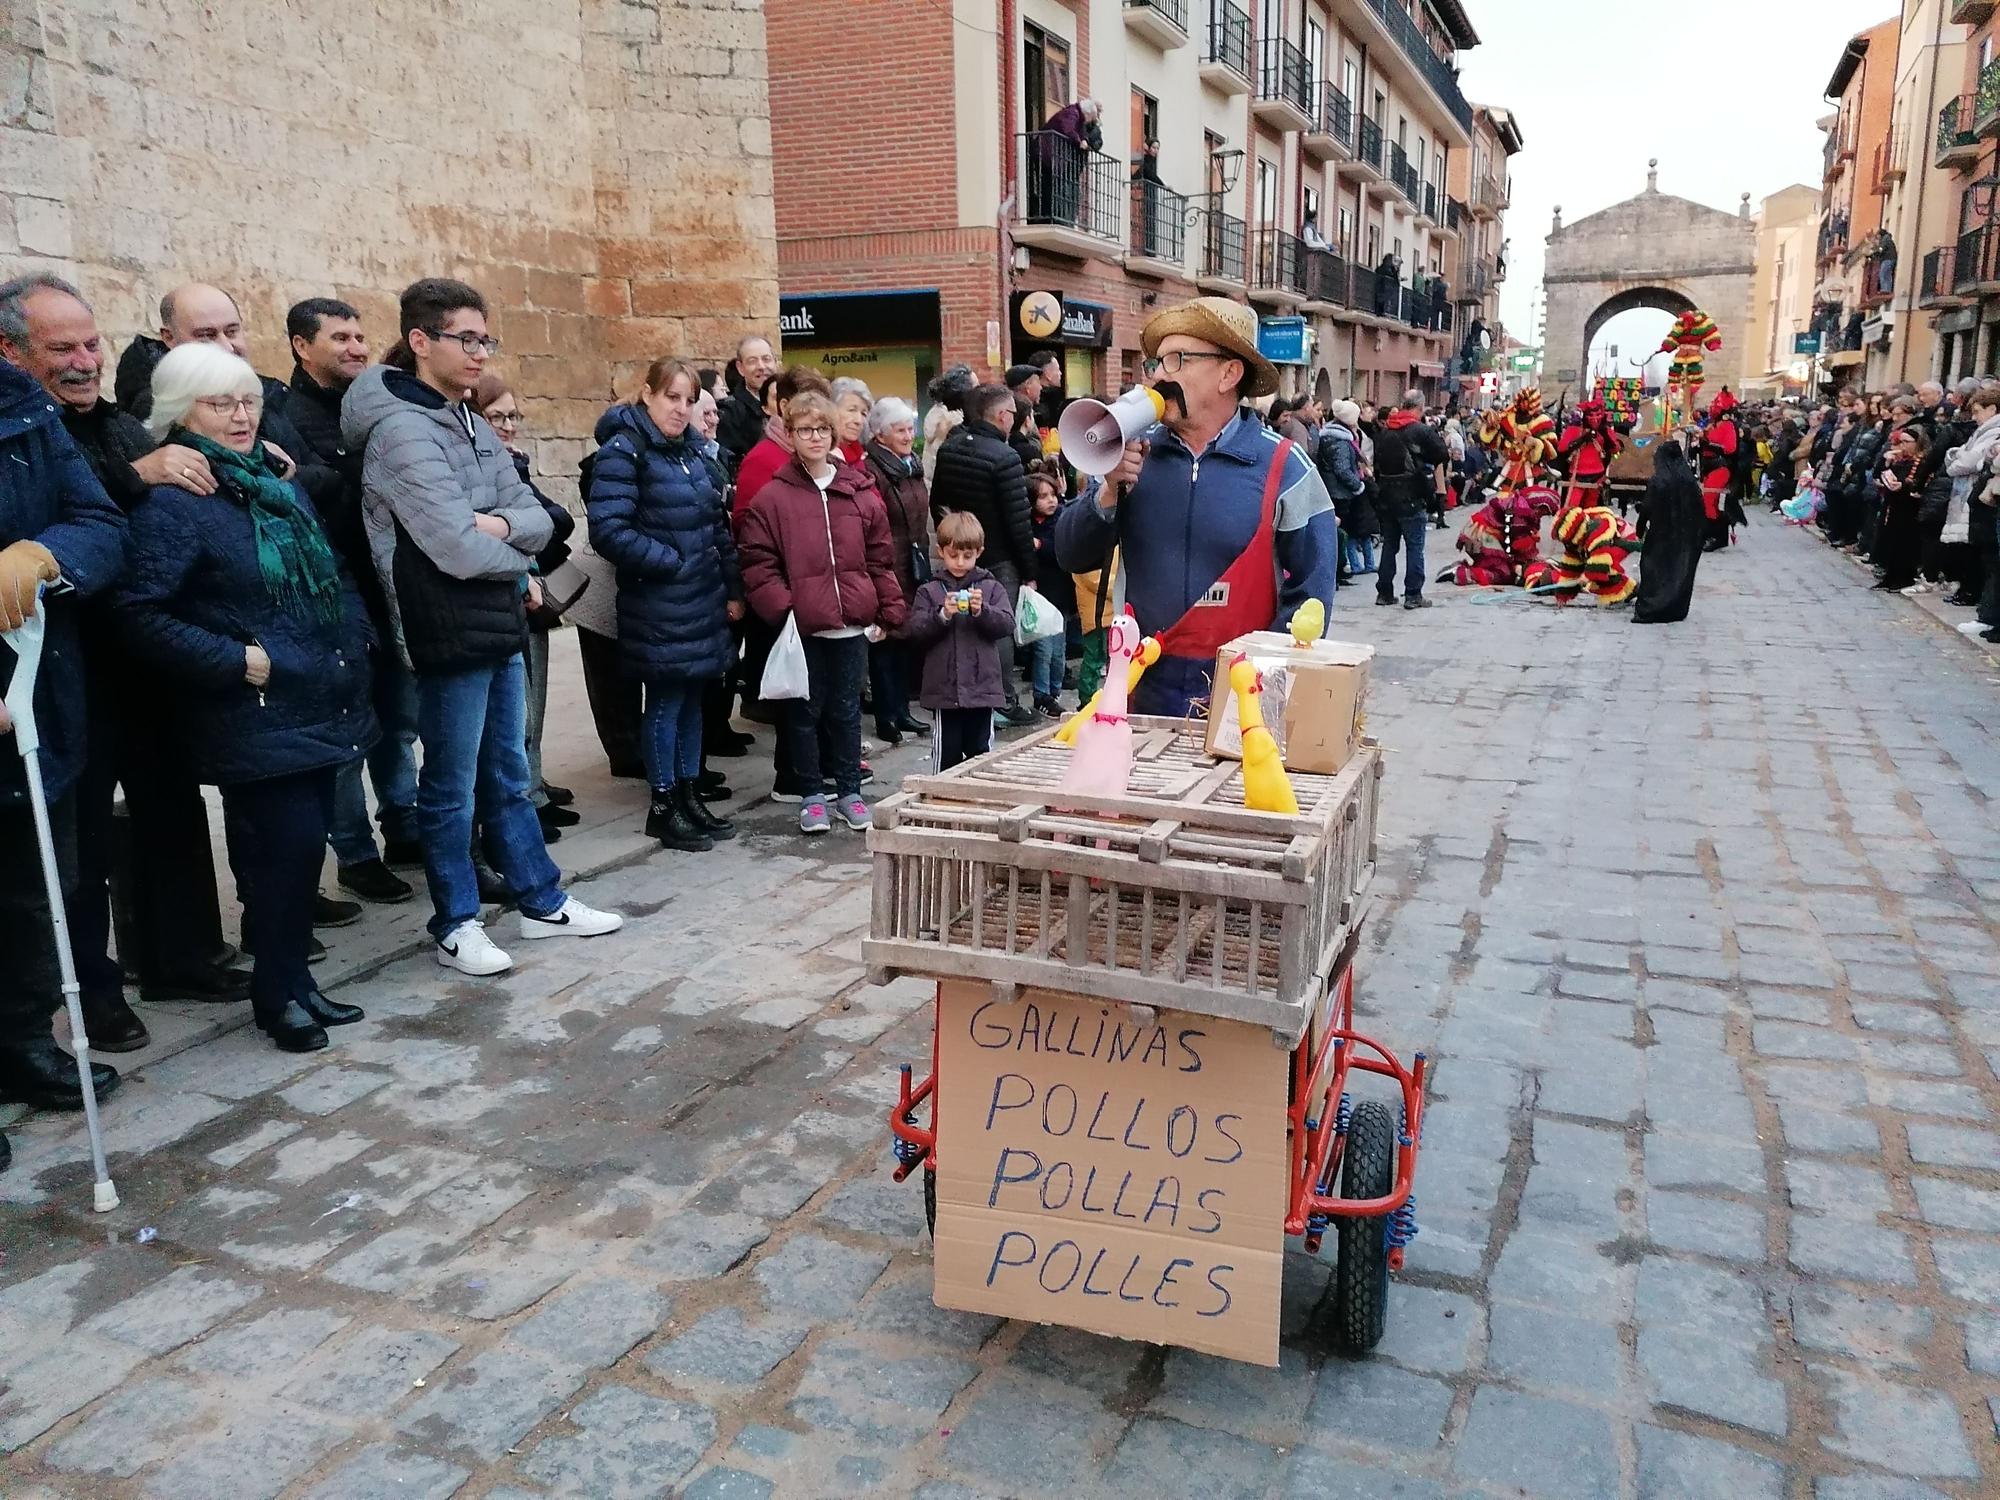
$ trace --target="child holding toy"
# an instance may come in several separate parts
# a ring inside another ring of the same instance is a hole
[[[937,529],[937,547],[943,571],[918,589],[902,634],[924,656],[919,703],[937,715],[932,741],[934,769],[943,770],[991,749],[993,712],[1006,702],[998,642],[1014,633],[1014,614],[1004,589],[992,573],[977,565],[986,541],[980,521],[967,512],[945,514]]]

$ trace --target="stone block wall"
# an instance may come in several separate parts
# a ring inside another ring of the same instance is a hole
[[[498,368],[518,385],[541,474],[568,493],[597,415],[656,356],[676,353],[719,364],[745,330],[776,334],[776,251],[762,0],[464,0],[449,5],[301,4],[294,0],[0,0],[0,274],[45,264],[79,283],[117,347],[156,327],[159,295],[183,280],[214,281],[239,299],[260,371],[289,374],[282,314],[299,297],[333,294],[355,303],[378,352],[395,340],[396,292],[420,275],[458,275],[487,293],[504,346]]]

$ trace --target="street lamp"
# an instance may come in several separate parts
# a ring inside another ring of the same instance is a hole
[[[1192,228],[1202,213],[1210,211],[1211,200],[1225,199],[1234,191],[1239,181],[1246,152],[1239,147],[1213,151],[1210,156],[1211,180],[1218,182],[1218,186],[1206,193],[1189,195],[1185,218],[1186,227]]]

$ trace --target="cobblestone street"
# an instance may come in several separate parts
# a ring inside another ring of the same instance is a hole
[[[411,942],[421,911],[372,917],[365,942],[335,942],[341,998],[369,1011],[320,1055],[294,1058],[192,1006],[104,1110],[123,1208],[95,1217],[78,1121],[29,1118],[0,1191],[0,1493],[8,1500],[525,1500],[525,1496],[985,1500],[1181,1495],[1216,1500],[1990,1500],[2000,1489],[2000,694],[1989,657],[1804,534],[1760,523],[1733,554],[1704,562],[1692,619],[1677,628],[1437,587],[1428,612],[1371,609],[1367,585],[1342,593],[1328,633],[1378,646],[1370,729],[1390,750],[1374,911],[1358,963],[1363,1024],[1400,1052],[1433,1049],[1436,1087],[1417,1175],[1419,1235],[1374,1357],[1330,1360],[1317,1318],[1334,1255],[1288,1257],[1283,1361],[1277,1370],[935,1309],[920,1187],[894,1184],[884,1122],[900,1062],[929,1062],[928,986],[866,984],[867,863],[853,835],[801,845],[788,808],[758,802],[739,841],[708,856],[643,855],[635,785],[603,779],[566,638],[551,721],[550,771],[602,825],[556,847],[587,899],[631,918],[610,940],[526,945],[501,981],[449,978]],[[883,793],[922,751],[877,755]]]

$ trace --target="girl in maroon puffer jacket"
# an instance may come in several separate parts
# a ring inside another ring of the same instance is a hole
[[[902,624],[907,609],[893,566],[893,546],[884,504],[864,471],[837,463],[832,456],[836,415],[830,400],[807,391],[788,402],[785,418],[796,454],[763,488],[737,521],[739,562],[749,606],[768,624],[781,628],[788,614],[795,616],[808,666],[809,697],[787,703],[785,731],[794,779],[804,788],[799,828],[809,835],[830,830],[824,777],[832,777],[838,814],[855,831],[871,826],[871,814],[861,795],[860,694],[867,670],[867,646]],[[829,764],[821,765],[822,725]]]

